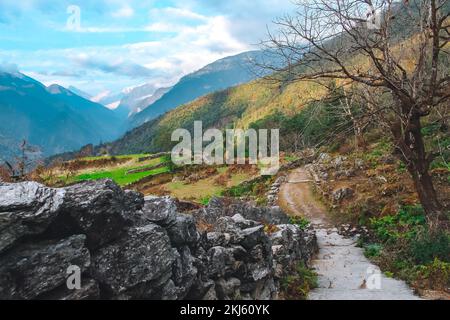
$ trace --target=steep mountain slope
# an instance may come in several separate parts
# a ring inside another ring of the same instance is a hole
[[[115,110],[119,105],[123,97],[125,97],[128,92],[127,90],[122,90],[124,91],[118,92],[104,91],[88,99],[95,103],[101,104],[111,110]]]
[[[181,105],[187,103],[204,95],[221,90],[256,79],[258,76],[254,69],[254,61],[259,60],[263,58],[264,53],[260,51],[252,51],[219,60],[195,72],[184,77],[168,92],[157,101],[143,111],[137,114],[130,119],[130,127],[135,127],[147,121],[154,119],[160,115]]]
[[[268,83],[263,80],[257,80],[252,82],[210,94],[173,110],[128,132],[125,136],[111,144],[111,153],[120,154],[146,152],[169,151],[176,142],[171,142],[171,133],[178,128],[192,129],[194,121],[202,120],[204,129],[212,127],[221,128],[232,126],[243,128],[254,122],[278,111],[288,115],[293,115],[299,112],[313,98],[320,98],[326,94],[324,88],[318,84],[306,83],[295,83],[282,87]]]
[[[98,128],[99,131],[104,140],[108,140],[116,138],[122,131],[122,123],[116,115],[108,109],[101,105],[85,99],[58,85],[52,85],[47,88],[47,91],[72,108],[76,112],[82,115],[90,123],[92,127]]]
[[[145,84],[131,89],[129,93],[124,96],[121,100],[119,106],[114,110],[117,115],[122,118],[128,118],[150,106],[158,100],[172,88],[162,88],[156,89],[153,85],[149,84]]]
[[[26,139],[30,144],[38,146],[45,156],[78,148],[88,143],[97,143],[114,139],[120,135],[120,120],[114,116],[113,112],[101,106],[76,95],[72,92],[59,86],[54,85],[47,88],[39,82],[20,73],[0,73],[0,124],[0,157],[10,158],[17,151],[18,143],[21,139]]]
[[[92,96],[92,95],[84,91],[73,86],[69,86],[67,89],[72,92],[81,97],[88,100],[91,100]]]

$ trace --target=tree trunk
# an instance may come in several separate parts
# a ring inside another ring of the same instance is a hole
[[[431,230],[436,230],[439,226],[440,222],[446,219],[443,208],[438,199],[433,183],[432,177],[429,172],[430,162],[430,158],[426,152],[421,129],[420,117],[417,116],[410,119],[409,130],[405,132],[404,140],[404,144],[402,144],[403,159],[412,178],[420,201],[426,214],[427,220]]]
[[[413,179],[416,191],[418,195],[421,204],[426,214],[428,223],[430,227],[430,229],[434,230],[438,228],[441,222],[443,222],[446,218],[443,208],[438,199],[437,194],[434,188],[432,178],[428,171],[425,171],[421,173],[416,171],[409,171]]]

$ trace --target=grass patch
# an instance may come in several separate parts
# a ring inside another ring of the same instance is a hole
[[[123,186],[136,182],[146,177],[158,174],[169,172],[169,170],[167,167],[163,167],[152,170],[143,172],[128,174],[127,173],[131,168],[120,168],[115,170],[81,174],[71,179],[75,182],[90,180],[111,179],[117,183],[118,185]]]
[[[143,157],[150,156],[150,154],[131,154],[127,155],[117,155],[113,156],[107,155],[99,156],[85,157],[80,159],[82,160],[93,161],[95,160],[106,159],[114,157],[118,159],[129,158],[136,160]]]
[[[171,182],[166,185],[167,190],[175,197],[182,199],[189,200],[195,200],[200,202],[206,204],[206,200],[209,204],[209,199],[214,196],[220,196],[224,188],[220,186],[215,185],[213,179],[204,179],[190,184],[186,184],[182,182]]]

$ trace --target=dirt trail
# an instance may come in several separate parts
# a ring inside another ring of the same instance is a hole
[[[291,214],[307,217],[311,222],[316,230],[319,248],[319,252],[312,264],[319,276],[319,287],[310,292],[309,300],[412,300],[419,299],[404,282],[386,277],[380,272],[378,268],[365,257],[362,249],[357,247],[354,240],[345,238],[339,234],[327,218],[326,208],[314,197],[311,186],[312,182],[310,175],[303,167],[291,172],[286,183],[280,188],[279,203],[281,207]]]

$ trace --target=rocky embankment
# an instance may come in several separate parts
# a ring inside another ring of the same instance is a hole
[[[308,263],[317,246],[315,234],[311,231],[303,231],[296,226],[288,224],[288,217],[278,208],[256,208],[244,202],[237,202],[227,199],[213,199],[208,207],[200,209],[188,206],[170,198],[144,198],[141,194],[131,191],[125,191],[109,180],[87,182],[60,189],[52,189],[33,182],[13,184],[0,184],[0,299],[249,299],[276,299],[279,292],[280,280],[287,275],[301,262]],[[81,289],[68,289],[66,280],[75,266],[81,273]]]

